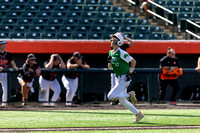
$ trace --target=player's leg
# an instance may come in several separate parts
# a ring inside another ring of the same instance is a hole
[[[159,82],[160,80],[159,85],[160,93],[159,91],[160,97],[159,101],[160,99],[160,101],[165,100],[166,90],[168,85],[168,81],[166,80],[161,80],[160,78]]]
[[[73,89],[73,87],[72,83],[73,79],[69,78],[68,78],[63,75],[62,80],[63,84],[66,89],[66,105],[71,105],[72,103],[72,94],[71,93]]]
[[[51,88],[54,92],[52,98],[51,97],[52,105],[55,105],[52,103],[55,103],[58,99],[60,95],[61,91],[60,85],[58,81],[57,80],[56,78],[54,81],[51,81]]]
[[[3,92],[2,99],[2,106],[6,106],[7,104],[8,91],[7,86],[7,73],[1,73],[0,76],[0,80],[2,87]]]
[[[112,88],[108,94],[108,99],[113,100],[119,99],[128,98],[130,95],[126,93],[122,93],[124,92],[124,88],[125,89],[129,86],[130,82],[131,81],[126,81],[126,76],[123,76],[119,78],[118,79],[115,86]]]
[[[49,99],[49,90],[51,81],[48,81],[42,78],[42,76],[39,77],[39,82],[41,89],[39,93],[39,101],[41,101],[46,102],[42,105],[48,105]]]
[[[173,89],[172,94],[170,100],[173,102],[175,102],[177,98],[177,95],[180,89],[180,87],[178,81],[179,80],[172,80],[170,81],[170,85],[171,85]]]

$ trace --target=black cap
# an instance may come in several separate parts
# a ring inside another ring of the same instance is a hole
[[[59,57],[58,56],[54,56],[54,61],[59,60]]]
[[[81,54],[78,52],[74,52],[73,56],[79,59],[82,58]]]
[[[26,57],[29,59],[36,59],[35,55],[34,54],[30,54]]]

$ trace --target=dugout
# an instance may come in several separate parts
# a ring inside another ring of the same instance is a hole
[[[107,54],[110,49],[109,41],[10,41],[7,45],[7,50],[14,54],[14,58],[18,67],[22,66],[29,52],[30,53],[35,53],[39,65],[42,66],[45,61],[49,59],[49,58],[52,53],[59,53],[65,62],[71,57],[73,52],[78,51],[82,54],[88,64],[93,68],[107,68]],[[197,41],[146,41],[135,41],[135,44],[127,51],[136,59],[137,63],[136,68],[158,68],[159,64],[159,60],[164,56],[169,46],[176,50],[177,56],[180,60],[180,64],[182,68],[195,68],[197,64],[197,60],[199,56],[199,46]],[[82,84],[83,91],[82,100],[87,102],[102,101],[104,100],[104,94],[109,92],[110,88],[110,73],[97,73],[85,73],[82,75],[84,80]],[[183,89],[189,85],[198,84],[200,76],[198,73],[188,73],[179,77],[179,81],[181,89]],[[17,75],[15,72],[11,76],[11,80],[10,87],[12,91],[12,101],[21,101],[20,94],[20,86],[16,79]],[[157,101],[159,96],[158,82],[157,73],[153,73],[151,78],[152,90],[152,99]],[[147,73],[136,73],[131,76],[133,81],[130,86],[131,87],[138,82],[142,82],[147,87]],[[34,85],[35,91],[31,97],[33,101],[37,101],[37,94],[40,87],[38,83],[38,78],[35,78]],[[61,79],[62,74],[58,74],[58,77],[57,77],[62,89],[61,96],[61,101],[65,101],[65,97],[66,89],[64,88],[60,79]],[[169,98],[171,91],[170,86],[166,97]],[[79,100],[78,93],[75,98],[77,101]],[[15,46],[19,46],[21,49],[16,48]],[[186,92],[180,91],[184,94]],[[179,94],[181,99],[181,94]]]

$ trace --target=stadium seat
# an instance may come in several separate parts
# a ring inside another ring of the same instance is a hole
[[[25,33],[29,30],[28,29],[26,26],[20,25],[19,26],[15,26],[13,29],[13,31],[17,33],[17,32],[20,33]]]
[[[94,33],[92,34],[96,33],[97,35],[97,33],[101,34],[104,33],[104,27],[102,26],[94,26],[90,28],[90,33]]]
[[[149,34],[149,32],[148,27],[140,26],[139,27],[135,27],[134,29],[134,33],[140,33],[145,34]]]
[[[35,17],[35,13],[33,12],[22,12],[20,16],[23,18],[32,19],[36,18]]]
[[[30,12],[38,12],[39,10],[39,5],[27,5],[24,7],[25,11]]]
[[[174,1],[176,0],[172,1],[168,1],[167,4],[168,6],[173,7],[180,7],[180,1]]]
[[[52,12],[52,13],[51,17],[57,19],[62,19],[66,17],[65,15],[67,14],[64,12]]]
[[[68,19],[64,19],[63,21],[63,25],[68,26],[77,26],[78,19],[70,18]]]
[[[111,18],[108,22],[109,25],[114,26],[120,26],[122,22],[122,20],[112,19]]]
[[[181,7],[180,10],[181,13],[189,13],[193,14],[193,8],[187,7]]]
[[[66,15],[67,18],[74,18],[79,19],[81,16],[81,14],[76,12],[68,12]]]
[[[117,13],[114,12],[110,14],[112,20],[113,19],[124,19],[124,13],[116,12]]]
[[[93,22],[93,27],[94,25],[97,26],[106,26],[107,25],[107,21],[103,19],[95,19]]]
[[[12,0],[0,0],[0,3],[3,5],[12,5],[12,3],[13,5]]]
[[[70,35],[66,33],[58,33],[57,35],[56,33],[56,38],[59,39],[70,39]]]
[[[30,27],[29,28],[29,32],[32,33],[41,33],[43,30],[41,26],[34,25]]]
[[[8,39],[9,37],[8,38],[8,33],[2,33],[1,31],[0,35],[0,39]]]
[[[122,24],[125,26],[137,26],[137,25],[134,20],[130,19],[124,19],[123,21],[122,19]]]
[[[100,12],[96,14],[96,19],[104,19],[108,20],[112,17],[110,17],[110,13],[102,12]]]
[[[41,3],[41,4],[46,5],[55,5],[56,1],[57,0],[42,0]]]
[[[57,4],[60,5],[69,5],[71,3],[70,0],[56,0]]]
[[[54,10],[54,6],[50,5],[41,5],[43,6],[39,6],[41,7],[39,8],[41,12],[53,12]]]
[[[98,9],[99,12],[112,12],[112,6],[100,6]]]
[[[57,26],[52,26],[48,25],[47,27],[44,27],[44,32],[47,33],[57,33],[59,31],[59,27]]]
[[[41,33],[30,32],[29,33],[25,33],[25,38],[28,39],[41,39],[40,34]]]
[[[125,13],[126,12],[122,7],[118,7],[114,6],[112,9],[113,12],[118,13]]]
[[[68,11],[68,7],[70,6],[67,5],[56,5],[54,8],[55,11],[62,12],[67,12]]]
[[[92,25],[93,21],[92,19],[84,18],[82,20],[81,18],[78,22],[78,25],[84,26],[88,26]]]
[[[10,33],[14,30],[10,27],[12,26],[6,25],[0,25],[0,34],[1,32],[4,33]]]
[[[9,25],[13,26],[16,25],[16,19],[9,18],[11,19],[3,19],[2,21],[2,25]]]
[[[102,5],[100,6],[113,6],[113,3],[111,1],[107,0],[100,0],[100,2],[98,2]]]
[[[22,19],[19,19],[17,20],[17,24],[20,25],[28,26],[32,25],[32,19],[20,18]]]
[[[84,26],[77,26],[79,27],[75,27],[75,32],[78,33],[86,33],[84,34],[88,33],[89,30],[88,27]]]
[[[47,22],[48,25],[59,26],[60,26],[64,23],[62,23],[62,19],[48,19]]]
[[[164,33],[163,29],[159,28],[161,27],[156,26],[153,26],[149,27],[149,32],[155,34],[153,33],[159,34],[163,34]]]
[[[51,16],[51,13],[43,12],[39,12],[37,13],[36,14],[37,18],[40,19],[38,18],[43,19],[47,19],[51,18],[50,14]]]
[[[59,31],[61,32],[59,33],[70,33],[70,34],[74,32],[74,29],[70,26],[63,26],[65,27],[61,27]]]
[[[135,33],[133,36],[134,39],[137,40],[144,40],[148,39],[147,35],[140,33]]]
[[[86,34],[80,33],[73,33],[71,36],[72,39],[86,39],[86,37],[87,39]]]
[[[15,5],[10,5],[9,9],[10,7],[10,11],[17,12],[24,12],[25,11],[24,7],[26,6],[22,5],[17,5],[13,4]]]
[[[161,35],[154,33],[150,34],[149,33],[148,38],[151,40],[161,40],[162,39]]]
[[[55,33],[42,33],[41,35],[41,39],[56,39]]]
[[[93,6],[89,5],[91,6],[85,6],[84,9],[85,12],[93,12],[97,13],[98,11],[97,12],[98,8],[97,6]]]
[[[164,33],[162,36],[163,39],[166,40],[176,40],[177,38],[172,34],[170,34]]]
[[[145,19],[137,19],[136,24],[138,24],[140,26],[150,27],[151,25],[149,21]]]
[[[128,26],[122,26],[120,29],[120,31],[124,33],[125,32],[127,34],[132,34],[134,31],[134,27]]]
[[[99,0],[86,0],[86,4],[90,6],[92,5],[95,6],[100,6]]]
[[[83,12],[83,6],[74,5],[73,7],[73,5],[68,8],[70,12],[74,12],[81,13]]]
[[[82,19],[86,18],[91,19],[95,19],[97,13],[93,12],[84,12],[79,16],[78,17]],[[101,19],[101,18],[100,17],[100,19]]]
[[[194,8],[193,11],[195,13],[200,13],[200,8]],[[192,13],[192,15],[193,15],[193,14]]]
[[[200,20],[200,12],[192,14],[191,18],[194,20]]]
[[[12,0],[13,3],[17,5],[27,5],[27,0]]]
[[[196,2],[190,1],[181,1],[180,5],[182,6],[180,7],[184,7],[193,8],[194,7],[194,3]]]
[[[71,4],[74,5],[79,5],[86,6],[86,4],[84,0],[71,0]]]
[[[47,19],[44,19],[40,18],[38,19],[34,19],[32,22],[33,25],[44,26],[46,26],[47,25],[46,21],[47,23]]]
[[[9,12],[10,10],[9,5],[0,5],[0,12]]]
[[[18,19],[20,16],[19,12],[6,12],[5,16],[8,18]]]
[[[4,15],[1,11],[0,13],[0,19],[6,18],[5,17]]]
[[[196,8],[199,8],[200,6],[200,1],[196,1],[194,5],[195,5]]]
[[[111,35],[114,33],[106,33],[102,35],[102,38],[105,40],[110,40],[111,39]]]
[[[91,33],[87,34],[87,39],[102,39],[101,34],[94,33]]]
[[[39,0],[28,0],[28,5],[40,5],[41,1]]]
[[[25,37],[24,38],[24,33],[20,33],[16,32],[14,33],[10,33],[9,36],[10,39],[24,39]]]
[[[124,18],[128,19],[132,19],[137,20],[138,18],[138,17],[135,13],[131,13],[125,12],[124,14]]]
[[[113,33],[111,34],[118,32],[119,31],[119,27],[117,26],[106,26],[105,29],[105,33]]]

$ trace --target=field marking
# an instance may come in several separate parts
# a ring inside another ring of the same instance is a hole
[[[2,128],[1,127],[0,132],[29,132],[33,131],[37,132],[46,131],[83,131],[100,130],[150,130],[167,129],[200,129],[200,125],[177,125],[175,126],[135,126],[129,127],[131,126],[127,127],[69,127],[53,128],[8,128],[10,129],[6,128]]]

